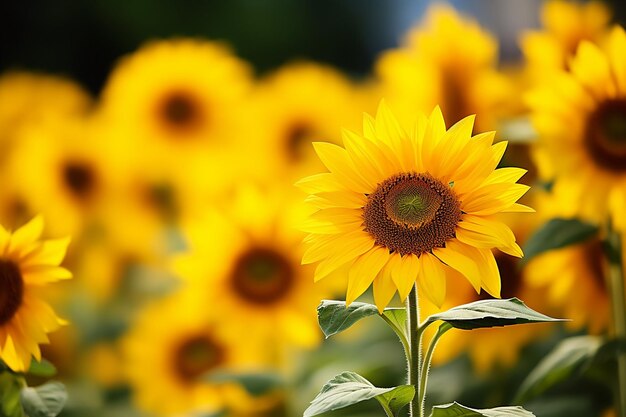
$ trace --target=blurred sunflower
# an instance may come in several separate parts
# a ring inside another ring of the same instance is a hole
[[[495,129],[497,116],[507,107],[510,100],[510,86],[505,76],[496,71],[497,57],[497,40],[479,26],[477,22],[461,17],[449,6],[436,5],[429,10],[423,24],[410,30],[402,47],[385,52],[376,63],[376,73],[382,84],[381,92],[398,114],[401,121],[413,120],[415,113],[428,111],[439,104],[446,119],[452,124],[473,113],[478,116],[475,129],[480,132]]]
[[[177,152],[189,158],[200,152],[227,144],[232,137],[232,129],[244,98],[250,86],[250,68],[222,44],[192,39],[174,39],[148,43],[133,54],[122,59],[110,75],[102,95],[102,116],[108,123],[117,126],[116,136],[129,148],[131,153],[149,157],[152,153],[163,162]]]
[[[212,412],[219,411],[228,406],[228,399],[237,398],[246,401],[241,388],[230,383],[209,382],[204,379],[213,372],[246,370],[255,363],[254,354],[247,343],[242,343],[241,339],[231,337],[223,330],[228,323],[219,320],[220,312],[213,308],[207,308],[207,304],[198,303],[196,297],[189,297],[189,292],[182,292],[149,306],[142,311],[135,324],[125,336],[122,344],[125,363],[125,372],[133,390],[133,398],[139,408],[160,415],[169,415],[191,412]]]
[[[108,194],[111,184],[111,177],[116,174],[114,153],[101,143],[97,143],[94,139],[89,121],[80,119],[50,118],[45,122],[22,129],[19,140],[7,160],[7,181],[15,194],[16,202],[22,205],[26,212],[40,212],[49,220],[51,233],[56,234],[66,234],[76,238],[94,217]],[[36,169],[24,169],[24,167],[36,167]]]
[[[529,74],[533,82],[546,82],[550,80],[550,75],[563,69],[568,69],[570,60],[575,54],[579,44],[584,40],[597,44],[601,43],[608,34],[610,29],[611,11],[605,3],[600,1],[592,1],[583,3],[561,0],[550,0],[543,4],[541,14],[542,30],[526,32],[521,37],[520,44],[527,63]]]
[[[356,95],[348,79],[334,68],[312,63],[300,62],[285,66],[261,80],[255,91],[253,103],[253,112],[259,122],[248,125],[254,130],[248,136],[255,139],[249,142],[254,154],[263,156],[273,170],[277,168],[288,169],[300,168],[300,177],[320,168],[319,163],[310,145],[312,141],[322,141],[338,142],[337,126],[358,126],[361,115],[355,102]],[[324,100],[319,100],[320,91],[324,91]]]
[[[41,356],[39,344],[48,343],[47,333],[55,330],[65,322],[57,317],[51,307],[40,298],[39,290],[46,284],[71,277],[71,272],[59,266],[65,254],[69,239],[46,240],[39,241],[44,226],[42,218],[38,216],[22,227],[11,233],[0,226],[0,277],[2,289],[0,293],[0,359],[14,371],[21,372],[28,370],[32,356],[40,362]]]
[[[609,42],[604,50],[586,40],[582,42],[575,57],[571,61],[570,72],[560,72],[550,84],[538,88],[528,94],[527,101],[532,111],[531,117],[539,136],[536,161],[541,174],[548,180],[554,180],[553,192],[565,201],[575,202],[570,208],[572,216],[579,216],[596,223],[604,223],[612,212],[616,223],[623,222],[623,213],[620,209],[625,199],[626,183],[626,63],[623,52],[626,48],[626,35],[623,28],[615,27],[611,33]]]
[[[350,265],[346,302],[351,303],[372,284],[375,301],[380,311],[388,304],[397,289],[403,301],[416,283],[422,293],[436,305],[441,306],[445,299],[446,277],[456,270],[466,277],[477,292],[482,288],[495,297],[500,296],[500,275],[491,249],[495,247],[514,256],[523,256],[510,228],[493,217],[495,213],[526,211],[530,209],[516,202],[530,187],[515,183],[526,171],[518,168],[496,168],[506,147],[506,141],[492,145],[495,131],[472,136],[473,116],[463,119],[447,131],[441,111],[437,107],[429,118],[421,115],[408,133],[401,128],[383,101],[375,118],[365,115],[363,137],[347,130],[343,134],[344,148],[328,143],[314,143],[317,153],[330,172],[313,175],[298,182],[303,190],[311,194],[309,201],[317,210],[302,227],[311,234],[305,239],[308,246],[302,262],[306,264],[321,261],[315,271],[315,282],[346,264]]]
[[[236,318],[230,326],[233,333],[244,333],[252,340],[258,341],[259,350],[266,351],[268,360],[280,362],[282,351],[294,345],[309,347],[320,341],[315,310],[322,297],[321,289],[314,286],[307,277],[313,271],[300,265],[301,253],[299,249],[302,235],[293,228],[297,220],[303,216],[290,191],[276,189],[264,190],[242,186],[233,200],[220,211],[207,211],[202,219],[193,219],[185,223],[183,228],[188,240],[189,252],[173,258],[173,267],[176,273],[195,289],[195,293],[214,309],[229,312]],[[216,240],[216,236],[228,237]]]

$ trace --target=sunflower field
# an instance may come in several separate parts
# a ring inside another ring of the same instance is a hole
[[[440,2],[295,0],[208,2],[38,1],[5,5],[0,74],[0,417],[375,417],[626,417],[626,174],[626,7],[620,2],[554,0],[521,2],[488,0]]]

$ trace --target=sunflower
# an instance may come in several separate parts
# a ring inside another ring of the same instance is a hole
[[[305,62],[297,62],[282,67],[261,80],[254,92],[251,112],[258,122],[248,124],[254,131],[247,135],[255,140],[249,142],[252,151],[257,157],[260,153],[274,172],[277,167],[301,173],[298,177],[319,169],[319,163],[310,146],[310,142],[322,140],[338,143],[339,139],[336,127],[341,125],[358,126],[361,116],[355,103],[356,93],[354,88],[345,76],[331,67]],[[318,100],[320,91],[324,91],[324,100]]]
[[[228,406],[227,402],[229,398],[241,396],[241,388],[236,385],[205,381],[205,377],[215,372],[248,370],[256,363],[254,353],[247,344],[223,331],[228,323],[219,320],[221,313],[202,304],[187,292],[183,291],[146,307],[140,314],[137,320],[122,342],[125,372],[133,390],[133,398],[139,408],[160,415],[169,415],[197,411],[212,412],[219,411]]]
[[[445,298],[446,276],[456,270],[468,279],[477,292],[482,288],[495,297],[500,296],[500,277],[491,248],[495,247],[514,256],[523,256],[510,228],[492,216],[502,211],[529,211],[528,207],[515,203],[530,187],[515,183],[526,171],[518,168],[495,169],[506,147],[506,141],[492,145],[495,131],[471,136],[474,116],[464,118],[447,131],[441,111],[437,106],[429,118],[421,115],[408,133],[402,129],[383,101],[375,118],[365,115],[363,137],[347,130],[343,132],[344,147],[325,143],[314,144],[320,158],[330,172],[313,175],[298,182],[303,190],[311,194],[308,199],[317,210],[302,227],[311,234],[305,239],[309,247],[303,257],[304,264],[320,261],[315,271],[315,282],[346,264],[350,265],[346,302],[351,303],[372,284],[375,302],[381,310],[388,304],[397,289],[403,301],[416,283],[422,293],[436,305],[441,306]]]
[[[206,304],[217,310],[227,311],[235,317],[231,324],[232,333],[244,333],[252,340],[256,340],[261,350],[267,351],[268,360],[280,361],[280,355],[292,345],[310,347],[320,341],[315,309],[322,297],[321,289],[314,286],[306,277],[312,271],[300,265],[301,254],[300,245],[303,236],[293,228],[298,218],[302,219],[301,208],[290,195],[292,190],[268,189],[242,185],[236,196],[219,210],[206,211],[202,219],[189,219],[183,226],[189,248],[188,252],[173,259],[173,270],[189,284]]]
[[[551,0],[543,4],[541,14],[542,30],[534,30],[523,34],[520,41],[521,47],[526,60],[531,81],[542,82],[550,79],[550,75],[563,69],[567,69],[569,62],[574,55],[580,43],[584,40],[598,44],[604,40],[610,29],[611,11],[605,3],[600,1],[592,1],[583,3],[561,0]]]
[[[160,160],[165,161],[175,153],[180,153],[189,158],[204,150],[224,146],[232,137],[236,118],[251,83],[249,67],[222,44],[194,39],[175,39],[150,42],[131,55],[122,59],[110,75],[102,95],[101,115],[108,123],[118,128],[111,140],[121,140],[132,154],[140,154],[144,157],[165,157]]]
[[[612,31],[606,48],[602,50],[592,43],[583,41],[571,63],[569,72],[564,71],[558,74],[550,85],[541,86],[528,94],[527,101],[532,112],[531,117],[539,136],[538,146],[536,152],[542,158],[536,158],[542,175],[551,177],[545,179],[554,181],[553,191],[561,201],[573,202],[570,214],[598,223],[606,222],[609,215],[614,214],[614,223],[623,222],[623,211],[619,210],[625,198],[626,188],[626,96],[626,62],[623,58],[623,52],[626,48],[626,35],[623,28],[615,27]]]
[[[2,282],[2,292],[0,292],[0,358],[8,367],[17,372],[22,372],[28,370],[33,356],[38,361],[42,360],[39,344],[48,343],[47,333],[55,330],[65,322],[57,317],[49,305],[40,299],[40,288],[50,282],[71,278],[71,272],[59,266],[65,254],[69,239],[39,240],[44,226],[42,218],[38,216],[14,232],[9,232],[0,226],[0,278]]]
[[[22,129],[19,136],[19,141],[7,159],[6,181],[14,194],[15,202],[23,206],[21,210],[27,212],[40,212],[49,220],[52,234],[67,234],[76,237],[92,222],[109,194],[116,172],[115,155],[106,144],[95,140],[91,123],[86,119],[49,118],[45,122]],[[25,169],[25,167],[36,167],[36,169]]]
[[[409,32],[403,45],[399,48],[388,51],[381,55],[376,64],[376,73],[382,85],[382,93],[398,113],[401,121],[411,120],[416,112],[430,111],[435,105],[440,105],[446,119],[453,124],[471,114],[478,114],[476,129],[482,131],[494,129],[497,115],[509,104],[511,87],[505,76],[496,70],[498,41],[474,21],[458,15],[450,6],[435,5],[429,10],[424,22]]]

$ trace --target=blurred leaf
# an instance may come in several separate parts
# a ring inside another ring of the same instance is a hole
[[[18,376],[8,372],[0,373],[0,415],[4,417],[23,417],[23,413],[20,401],[21,384]]]
[[[378,399],[382,406],[391,411],[395,410],[398,411],[412,399],[415,393],[413,386],[402,386],[390,388],[377,388],[364,378],[353,372],[346,371],[336,376],[325,384],[321,391],[311,403],[304,413],[304,417],[312,417],[328,411],[336,410],[342,408],[364,401],[374,398]]]
[[[353,302],[350,306],[346,307],[346,303],[342,301],[328,300],[323,300],[318,307],[318,319],[320,327],[327,338],[340,332],[348,328],[361,319],[373,315],[378,315],[378,311],[377,307],[371,304],[357,302]]]
[[[388,392],[375,397],[386,411],[394,416],[398,416],[402,408],[409,404],[415,395],[415,387],[411,385],[402,385],[404,386],[399,386]]]
[[[455,328],[469,330],[488,327],[505,326],[520,324],[546,322],[557,322],[566,320],[552,318],[537,312],[529,308],[520,300],[516,298],[509,299],[498,299],[482,300],[458,306],[444,312],[433,315],[427,318],[425,323],[428,324],[438,320],[442,320]]]
[[[550,353],[541,361],[522,383],[516,396],[516,403],[524,402],[537,396],[549,389],[551,387],[569,378],[573,375],[578,372],[595,357],[603,345],[601,337],[591,336],[582,336],[572,337],[564,340]]]
[[[36,388],[26,387],[21,390],[21,403],[25,413],[29,417],[55,417],[61,412],[67,399],[67,393],[63,384],[59,382],[50,382]]]
[[[267,393],[284,385],[284,382],[281,376],[275,373],[271,372],[243,373],[220,371],[210,373],[203,379],[208,382],[219,383],[235,383],[239,384],[250,394],[254,396],[259,396]]]
[[[526,407],[533,410],[536,415],[542,417],[586,417],[597,416],[599,413],[599,408],[590,398],[580,395],[568,395],[564,396],[560,395],[558,396],[546,396],[525,404]]]
[[[45,359],[43,359],[39,362],[33,359],[31,362],[28,372],[28,374],[36,376],[45,377],[51,377],[56,375],[57,371],[56,367],[50,362]]]
[[[522,262],[527,262],[534,257],[544,252],[583,242],[597,234],[599,230],[597,226],[583,222],[577,219],[552,219],[539,228],[528,240],[524,248],[524,252],[525,256]]]
[[[431,417],[516,417],[533,417],[536,415],[518,406],[491,408],[493,409],[474,409],[466,407],[454,402],[454,403],[443,405],[433,407]]]

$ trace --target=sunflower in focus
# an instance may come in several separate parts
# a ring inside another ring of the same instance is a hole
[[[12,371],[21,372],[28,370],[33,356],[39,362],[41,358],[40,344],[48,343],[47,334],[57,329],[65,322],[57,317],[51,307],[40,298],[40,288],[46,284],[71,277],[71,272],[59,266],[65,254],[69,239],[39,240],[44,226],[42,218],[38,216],[14,232],[10,232],[0,226],[0,278],[2,290],[0,294],[0,358]]]
[[[375,118],[365,116],[362,136],[346,130],[343,134],[344,147],[326,143],[314,143],[316,152],[329,171],[305,178],[297,184],[310,195],[308,200],[317,210],[302,226],[309,234],[306,240],[308,247],[302,260],[304,264],[319,262],[315,271],[316,282],[344,265],[350,265],[346,302],[351,303],[372,284],[375,304],[382,310],[397,291],[403,301],[416,283],[422,294],[440,307],[445,299],[446,277],[457,271],[466,277],[478,293],[482,287],[495,298],[500,296],[500,277],[492,247],[521,258],[522,253],[510,228],[492,216],[501,212],[522,212],[532,210],[516,202],[530,187],[515,183],[526,171],[518,168],[496,168],[506,148],[506,141],[492,145],[495,131],[472,136],[474,116],[465,118],[447,130],[441,110],[436,107],[429,119],[421,115],[408,132],[403,129],[383,101]]]
[[[164,157],[163,162],[177,152],[190,158],[203,150],[224,146],[232,136],[232,129],[236,126],[234,122],[244,98],[250,86],[250,68],[222,44],[194,39],[174,39],[148,43],[133,54],[122,59],[110,75],[102,95],[101,115],[107,122],[117,127],[114,137],[126,145],[131,154],[141,153],[144,157]]]
[[[203,218],[188,220],[183,226],[189,248],[188,252],[173,259],[173,268],[205,303],[220,311],[227,311],[235,317],[231,324],[232,333],[247,334],[251,341],[256,339],[259,350],[266,350],[266,359],[280,362],[280,356],[291,346],[311,347],[319,341],[316,312],[316,307],[323,297],[321,288],[317,288],[307,277],[313,271],[300,265],[302,234],[296,231],[294,226],[298,220],[304,217],[290,190],[270,189],[242,186],[231,202],[220,210],[205,211]]]
[[[550,84],[539,87],[528,94],[527,101],[532,112],[531,119],[540,137],[536,151],[538,168],[545,180],[554,181],[553,192],[561,202],[572,202],[569,215],[581,217],[595,223],[604,223],[611,214],[617,227],[624,227],[623,205],[626,191],[626,63],[623,52],[626,48],[626,34],[620,26],[612,30],[606,49],[602,49],[589,42],[582,42],[575,57],[571,60],[570,72],[561,71]]]
[[[314,141],[339,142],[336,126],[343,125],[357,127],[360,121],[361,114],[355,101],[356,94],[349,80],[334,68],[312,63],[300,62],[285,66],[261,80],[256,88],[252,102],[253,113],[259,122],[249,124],[254,130],[248,135],[256,140],[249,142],[254,155],[262,154],[272,169],[280,168],[299,172],[298,178],[319,169],[319,163],[310,145]],[[319,100],[320,91],[324,91],[324,100]]]
[[[575,54],[579,44],[584,40],[598,44],[602,43],[609,32],[611,16],[611,11],[605,3],[600,1],[592,1],[583,3],[561,0],[551,0],[543,4],[541,12],[541,19],[543,30],[526,32],[521,38],[521,48],[527,62],[530,77],[535,83],[551,79],[549,75],[569,67],[569,62]]]
[[[498,41],[474,21],[458,15],[455,10],[448,6],[436,5],[429,10],[423,24],[412,29],[407,35],[404,44],[399,48],[385,52],[376,62],[376,72],[381,84],[382,93],[398,113],[400,121],[412,120],[414,113],[430,111],[435,105],[440,105],[446,120],[455,123],[470,114],[476,114],[478,118],[475,128],[480,132],[495,129],[496,118],[509,104],[511,87],[505,76],[496,70]]]
[[[122,343],[126,374],[133,390],[133,398],[139,408],[160,415],[171,415],[190,412],[217,412],[228,406],[228,401],[234,398],[241,400],[246,398],[241,388],[231,383],[210,382],[205,380],[207,376],[219,371],[246,371],[255,363],[254,353],[247,344],[229,336],[224,330],[226,323],[219,320],[219,312],[200,303],[187,292],[183,291],[149,306],[142,311],[133,327],[126,335]]]

